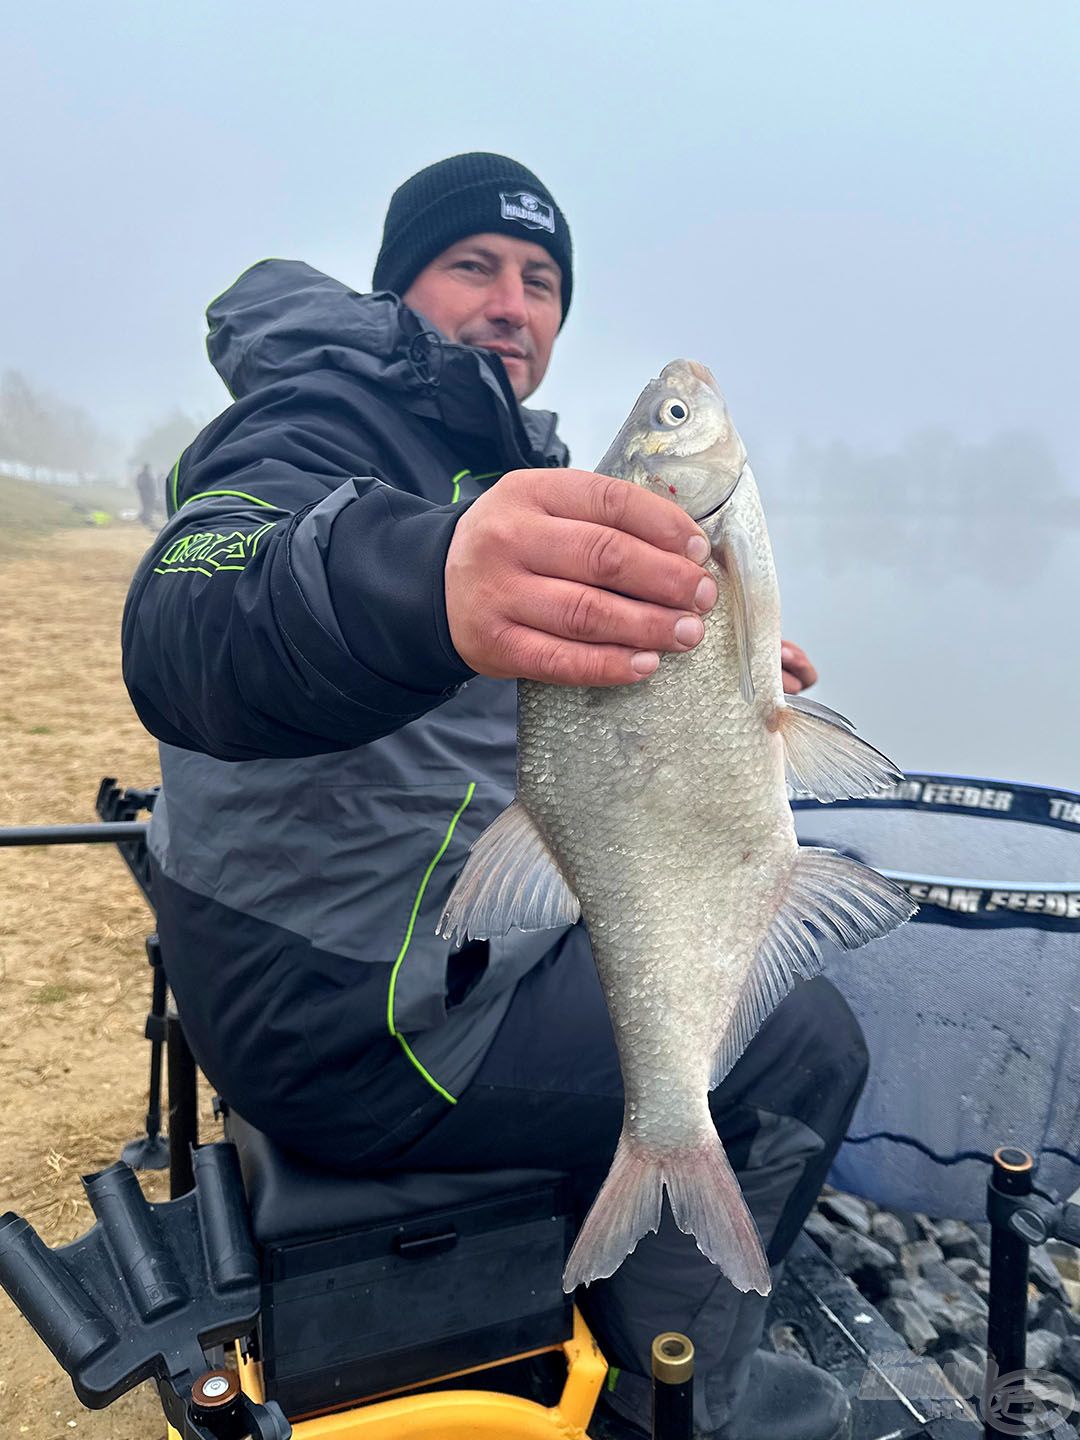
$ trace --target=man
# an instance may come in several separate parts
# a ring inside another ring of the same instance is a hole
[[[513,797],[516,677],[595,685],[642,683],[665,653],[693,649],[716,595],[700,530],[674,503],[625,483],[570,469],[552,417],[520,406],[540,382],[572,297],[572,252],[565,218],[538,177],[506,157],[474,153],[439,162],[406,181],[390,203],[371,296],[360,296],[299,263],[258,264],[209,307],[209,353],[235,400],[184,452],[167,484],[170,518],[132,584],[124,622],[125,678],[142,719],[161,741],[163,789],[151,825],[155,899],[166,967],[196,1058],[215,1085],[245,1119],[319,1163],[342,1169],[555,1166],[574,1174],[583,1210],[605,1174],[621,1126],[621,1085],[612,1034],[583,927],[508,936],[449,954],[434,926],[471,843]],[[611,1277],[579,1297],[614,1368],[607,1400],[631,1434],[648,1425],[648,1346],[660,1329],[689,1329],[698,1347],[697,1422],[705,1434],[814,1440],[839,1433],[847,1407],[838,1385],[814,1367],[758,1350],[766,1303],[738,1293],[668,1219]],[[864,1080],[866,1059],[857,1027],[835,990],[816,979],[785,1000],[713,1097],[717,1123],[775,1265],[785,1255],[820,1187]],[[798,647],[785,647],[789,689],[817,678]]]
[[[139,520],[150,529],[156,529],[157,497],[157,486],[153,475],[148,464],[144,462],[135,479],[135,486],[139,502]]]

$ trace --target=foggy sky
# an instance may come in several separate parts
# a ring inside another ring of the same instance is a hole
[[[813,455],[820,488],[823,454],[909,457],[921,436],[940,434],[971,459],[1020,440],[1066,494],[1080,495],[1075,427],[1080,235],[1080,10],[1072,0],[1016,3],[715,3],[488,3],[204,3],[165,7],[103,2],[95,6],[57,2],[6,20],[0,124],[4,218],[0,228],[0,368],[15,367],[128,440],[177,406],[205,421],[228,403],[203,351],[203,308],[248,265],[270,254],[301,259],[366,290],[389,195],[400,181],[430,161],[470,148],[508,152],[538,172],[569,218],[576,252],[574,304],[537,403],[556,409],[577,462],[594,465],[646,380],[677,354],[704,360],[718,377],[749,450],[775,533],[791,629],[849,688],[820,696],[855,717],[872,740],[900,722],[886,683],[900,625],[955,573],[939,539],[934,577],[916,533],[922,568],[868,567],[877,633],[849,634],[867,544],[835,593],[827,525],[813,554],[801,554],[799,523],[780,512],[799,492],[798,456]],[[989,560],[966,580],[982,591],[963,600],[991,627],[936,658],[949,696],[912,696],[926,733],[907,767],[957,764],[970,734],[967,767],[1062,784],[1080,782],[1065,723],[1080,699],[1080,683],[1058,647],[1070,641],[1080,540],[1074,517],[1063,521],[1051,591],[1030,535],[1007,601]],[[991,539],[957,538],[956,554],[1004,554],[1020,520],[982,516],[978,464],[964,470],[973,524]],[[1056,726],[1025,753],[1030,664],[1055,683]],[[1036,644],[1036,661],[992,654],[996,605],[1011,645]],[[986,703],[977,724],[957,706]],[[933,507],[933,490],[922,484],[917,504]]]
[[[593,465],[645,379],[676,354],[697,356],[713,367],[758,460],[801,439],[891,445],[931,423],[978,440],[1001,428],[1029,426],[1044,436],[1078,486],[1071,413],[1077,377],[1080,10],[1070,3],[681,3],[677,8],[613,0],[593,4],[417,3],[395,8],[328,0],[314,10],[285,3],[85,6],[63,1],[7,19],[0,113],[5,220],[0,228],[0,367],[14,366],[92,412],[105,429],[130,437],[173,405],[209,418],[228,400],[202,351],[204,306],[247,265],[269,254],[301,258],[365,290],[392,188],[421,165],[468,147],[510,152],[540,173],[568,215],[578,255],[574,306],[539,401],[559,410],[577,459]]]

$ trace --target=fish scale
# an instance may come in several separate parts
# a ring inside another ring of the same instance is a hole
[[[791,985],[821,968],[820,938],[854,949],[904,922],[915,908],[903,891],[865,866],[823,850],[799,850],[788,800],[788,785],[822,799],[874,793],[901,777],[894,764],[854,735],[849,722],[820,705],[784,695],[781,676],[779,589],[757,486],[715,380],[696,362],[675,361],[648,385],[597,470],[670,496],[697,518],[714,549],[707,567],[717,582],[718,602],[704,619],[704,638],[691,652],[664,655],[653,675],[633,685],[601,689],[520,683],[517,801],[478,839],[451,896],[439,930],[457,940],[584,920],[610,1012],[624,1081],[625,1124],[610,1170],[576,1241],[563,1279],[567,1289],[613,1273],[641,1236],[658,1227],[665,1192],[676,1222],[740,1289],[768,1292],[769,1271],[759,1236],[711,1119],[707,1097]]]

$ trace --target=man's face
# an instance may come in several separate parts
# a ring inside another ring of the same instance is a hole
[[[419,273],[403,297],[405,303],[423,313],[450,341],[493,351],[501,356],[517,400],[522,401],[536,390],[545,373],[562,316],[560,268],[542,246],[496,232],[469,236],[446,249]]]

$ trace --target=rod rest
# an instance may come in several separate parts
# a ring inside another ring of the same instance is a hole
[[[97,1221],[85,1235],[66,1246],[49,1249],[26,1220],[11,1212],[0,1216],[0,1283],[71,1378],[76,1395],[87,1408],[104,1408],[144,1379],[155,1378],[169,1417],[181,1433],[196,1433],[182,1424],[193,1382],[209,1368],[203,1349],[239,1338],[253,1330],[260,1307],[260,1273],[234,1145],[221,1141],[194,1151],[195,1189],[177,1200],[148,1204],[130,1167],[120,1162],[82,1181]]]

